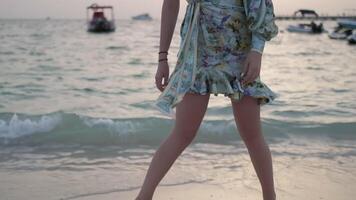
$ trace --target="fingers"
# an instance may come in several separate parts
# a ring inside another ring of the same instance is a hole
[[[157,88],[162,92],[163,90],[162,80],[162,76],[160,75],[156,75],[155,78],[155,83]]]
[[[246,75],[249,69],[248,68],[248,64],[246,61],[243,66],[242,78],[241,76],[242,80]]]
[[[249,63],[247,59],[244,63],[243,68],[242,79],[241,79],[242,81],[241,82],[244,86],[246,83],[249,78],[250,74]]]
[[[252,83],[257,77],[257,73],[251,73],[250,77],[249,78],[246,82],[245,84]]]
[[[168,85],[169,79],[169,78],[168,74],[165,74],[164,77],[164,85],[163,83],[164,88]]]
[[[254,72],[254,70],[249,70],[243,80],[242,84],[245,85],[250,83],[254,81],[257,77],[257,73]]]
[[[163,62],[159,63],[156,73],[155,80],[156,87],[162,92],[165,89],[169,82],[169,67],[167,63],[161,63]],[[163,80],[163,84],[162,82]]]
[[[242,83],[244,86],[249,83],[250,83],[252,76],[252,71],[251,73],[250,69],[244,77]]]
[[[246,63],[245,62],[244,70],[243,74],[242,83],[244,86],[247,84],[252,82],[257,78],[258,74],[257,70],[255,70],[254,66],[253,68],[251,61],[250,63],[248,59]]]
[[[158,74],[157,76],[156,74],[155,81],[156,87],[162,92],[168,84],[169,80],[169,76],[166,74],[160,75],[162,74]],[[164,83],[162,85],[162,79]]]

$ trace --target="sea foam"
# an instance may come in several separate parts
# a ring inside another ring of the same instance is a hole
[[[38,119],[29,119],[31,118],[20,119],[16,113],[14,113],[9,122],[0,119],[0,137],[7,138],[16,138],[27,135],[30,135],[34,133],[38,133],[49,132],[53,130],[57,125],[61,123],[61,119],[62,120],[60,115],[53,115],[49,116],[45,115],[42,116]]]

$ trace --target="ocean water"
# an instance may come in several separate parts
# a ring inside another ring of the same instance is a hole
[[[3,180],[0,189],[5,199],[78,199],[92,195],[133,190],[139,186],[155,150],[172,128],[174,121],[160,113],[153,105],[159,93],[154,84],[158,53],[160,20],[148,21],[117,20],[117,31],[109,34],[93,34],[85,32],[86,26],[83,20],[2,20],[0,26],[0,173]],[[261,108],[263,132],[276,159],[283,159],[276,166],[277,173],[286,163],[307,157],[325,163],[325,169],[332,169],[336,166],[344,172],[355,175],[356,147],[356,48],[343,41],[330,40],[326,34],[316,35],[290,33],[285,30],[288,25],[302,21],[277,21],[281,31],[278,36],[266,44],[262,62],[261,79],[279,96],[274,102]],[[197,181],[230,187],[233,181],[237,181],[246,176],[253,180],[253,171],[240,174],[235,171],[250,166],[246,150],[237,132],[229,99],[221,95],[211,95],[209,106],[196,138],[175,165],[175,170],[161,185],[187,184]],[[180,20],[178,20],[168,55],[170,69],[172,73],[178,52]],[[325,21],[324,25],[329,31],[336,25],[335,21]],[[204,173],[193,167],[204,164],[207,168]],[[221,155],[225,156],[219,164],[215,162]],[[76,184],[69,188],[63,187],[67,184]],[[19,194],[14,191],[20,188],[23,192]],[[249,186],[258,188],[252,181]],[[310,169],[316,169],[321,166],[314,165]],[[85,180],[93,183],[80,184]],[[231,177],[228,182],[224,177]],[[109,178],[115,176],[115,181]],[[224,176],[218,174],[223,171]]]

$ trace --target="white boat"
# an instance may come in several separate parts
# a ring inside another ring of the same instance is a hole
[[[87,7],[87,31],[90,32],[98,33],[105,32],[111,32],[115,31],[116,26],[115,28],[114,16],[113,7],[111,6],[100,6],[96,4],[92,4],[92,5]],[[109,10],[111,13],[111,19],[107,19],[104,12],[105,10]],[[92,18],[89,17],[90,13],[91,11],[92,13]]]
[[[293,15],[295,17],[299,17],[307,19],[312,19],[310,23],[300,23],[296,25],[290,25],[287,27],[287,31],[291,32],[304,33],[318,34],[321,33],[326,32],[326,31],[323,26],[323,23],[321,22],[318,24],[316,24],[314,20],[317,20],[319,16],[314,10],[306,9],[300,9],[296,11],[295,11]]]
[[[301,24],[303,23],[296,25],[289,25],[287,28],[288,31],[290,32],[307,33],[313,33],[311,34],[317,33],[321,33],[325,32],[324,27],[323,29],[323,25],[321,22],[319,25],[315,24],[313,21],[309,24]]]
[[[300,32],[307,33],[311,32],[311,29],[312,28],[299,25],[288,25],[287,30],[290,32]]]
[[[352,35],[352,29],[347,28],[339,26],[334,29],[334,31],[333,31],[328,34],[329,38],[334,39],[347,39],[348,36]]]
[[[152,20],[152,18],[148,13],[145,13],[135,16],[132,17],[133,20]]]
[[[330,34],[329,32],[329,37],[332,39],[346,39],[351,35],[353,34],[353,30],[355,30],[356,28],[356,20],[352,19],[338,19],[337,22],[338,26],[334,28],[334,29]]]

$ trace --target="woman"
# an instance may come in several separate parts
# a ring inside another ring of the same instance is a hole
[[[136,200],[151,200],[156,187],[177,158],[195,137],[207,108],[210,94],[222,94],[230,98],[234,116],[240,135],[247,147],[254,167],[262,187],[264,200],[276,200],[274,185],[271,154],[269,148],[264,139],[261,131],[260,114],[260,106],[271,102],[277,96],[261,81],[259,76],[263,51],[265,42],[278,35],[278,28],[274,22],[274,14],[272,0],[187,0],[186,12],[180,28],[181,41],[176,65],[170,77],[167,59],[168,51],[174,30],[179,10],[180,0],[164,0],[162,9],[160,46],[158,58],[159,62],[155,78],[156,87],[162,92],[154,104],[162,113],[167,114],[175,118],[175,124],[169,136],[160,146],[154,156],[150,165],[141,189]],[[176,112],[172,111],[176,107]]]

